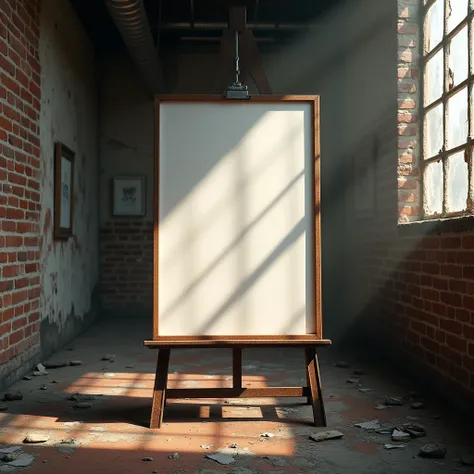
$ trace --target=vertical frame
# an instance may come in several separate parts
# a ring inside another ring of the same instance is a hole
[[[75,153],[61,142],[56,142],[54,150],[55,155],[54,160],[55,177],[54,198],[54,239],[59,240],[68,240],[73,234],[74,206],[74,171]]]
[[[256,333],[255,338],[264,341],[285,340],[289,341],[308,340],[312,338],[322,339],[321,260],[321,213],[320,168],[320,103],[319,96],[277,96],[266,95],[250,97],[245,102],[261,103],[296,102],[306,102],[311,105],[312,113],[311,121],[312,129],[312,167],[311,172],[313,176],[311,193],[313,197],[312,228],[313,254],[311,263],[312,283],[312,295],[311,300],[315,326],[314,334],[290,336],[260,336]],[[159,260],[160,254],[159,242],[160,178],[160,104],[165,102],[184,103],[236,103],[236,100],[225,99],[217,95],[166,95],[164,96],[155,96],[154,107],[154,174],[153,197],[153,219],[154,223],[153,240],[153,323],[152,332],[154,342],[162,337],[167,340],[181,339],[174,336],[159,336]],[[183,338],[190,342],[215,338],[208,336],[187,336]],[[245,338],[249,336],[221,336],[217,338],[229,341]]]
[[[144,217],[146,214],[146,180],[145,176],[117,176],[113,178],[112,187],[112,213],[113,217]]]

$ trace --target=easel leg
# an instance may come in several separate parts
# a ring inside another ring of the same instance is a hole
[[[319,427],[323,427],[327,426],[323,399],[322,394],[321,381],[318,358],[315,348],[306,348],[307,376],[309,382],[309,386],[311,394],[311,401],[313,412],[315,426]]]
[[[165,403],[170,357],[170,349],[159,349],[156,372],[151,415],[150,426],[151,429],[161,428]]]
[[[242,388],[242,350],[243,349],[239,348],[232,349],[233,369],[233,388]]]
[[[308,368],[311,362],[311,355],[309,351],[308,353],[308,349],[305,349],[305,364],[306,368],[305,371],[306,373],[306,377],[307,387],[311,387],[310,379],[309,374]],[[312,398],[310,394],[307,398],[307,400],[306,404],[308,405],[312,405]]]

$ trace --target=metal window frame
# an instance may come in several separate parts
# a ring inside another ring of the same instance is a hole
[[[421,219],[444,218],[465,216],[474,214],[473,176],[473,161],[472,154],[474,143],[474,119],[473,115],[474,109],[472,102],[474,91],[474,63],[472,55],[473,40],[474,0],[468,0],[468,12],[466,17],[448,33],[448,8],[450,0],[420,0],[421,20],[422,24],[420,69],[422,78],[420,94],[421,106],[421,152],[420,163],[421,175],[420,179],[421,191]],[[447,212],[447,189],[448,159],[455,154],[464,151],[464,157],[468,167],[468,195],[466,203],[466,210],[455,212]],[[450,98],[467,87],[468,105],[468,135],[466,142],[448,150],[447,135],[449,112],[447,105]],[[449,89],[449,44],[466,25],[468,34],[468,77],[464,81]],[[425,199],[425,184],[424,179],[425,169],[429,164],[441,160],[443,164],[443,191],[442,212],[438,214],[426,214],[424,205]],[[425,160],[426,145],[425,140],[426,114],[439,105],[443,105],[443,144],[439,153]],[[440,97],[428,105],[425,105],[425,93],[427,86],[426,66],[429,60],[433,58],[439,51],[443,51],[443,91]],[[444,2],[444,13],[443,36],[441,42],[427,52],[427,14],[436,1]]]

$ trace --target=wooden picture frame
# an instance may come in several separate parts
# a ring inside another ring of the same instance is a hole
[[[54,238],[57,240],[68,240],[73,234],[74,206],[74,171],[75,153],[69,148],[61,142],[56,142],[54,150],[55,154],[54,161],[55,178],[54,197]]]
[[[144,217],[146,214],[146,176],[134,176],[128,175],[126,176],[117,176],[112,179],[112,215],[115,217]]]
[[[260,336],[256,335],[251,337],[230,335],[226,336],[160,336],[159,329],[159,264],[160,246],[159,242],[160,224],[160,128],[160,104],[172,102],[179,103],[228,104],[236,104],[235,100],[226,99],[221,96],[207,95],[168,95],[155,97],[154,175],[154,206],[153,210],[154,228],[153,297],[153,339],[150,343],[157,342],[172,347],[192,346],[219,347],[227,347],[231,344],[236,344],[279,345],[307,345],[313,343],[324,343],[322,336],[321,274],[321,232],[320,209],[320,119],[319,96],[278,96],[268,95],[251,97],[245,103],[268,103],[291,102],[298,103],[305,102],[311,105],[312,141],[311,145],[312,165],[312,196],[313,214],[312,233],[313,245],[311,302],[314,315],[315,334],[279,336]]]
[[[373,134],[360,142],[352,156],[353,210],[357,218],[371,218],[375,216],[376,186],[376,159],[377,139]]]

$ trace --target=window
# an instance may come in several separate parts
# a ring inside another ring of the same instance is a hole
[[[424,26],[423,31],[423,55],[422,59],[423,81],[423,105],[422,109],[423,129],[422,169],[423,191],[423,214],[425,218],[435,218],[465,215],[474,213],[473,198],[474,177],[472,171],[474,141],[470,141],[474,134],[473,119],[473,86],[474,82],[473,65],[473,21],[474,13],[470,8],[470,0],[424,0],[423,11]]]

